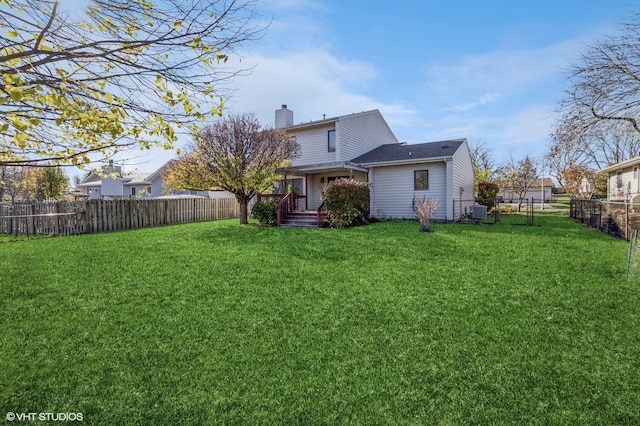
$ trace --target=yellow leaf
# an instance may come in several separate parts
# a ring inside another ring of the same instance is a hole
[[[15,137],[17,146],[23,149],[26,147],[26,141],[25,134],[23,133],[16,133]]]
[[[181,27],[181,21],[177,21],[174,23],[174,27],[176,31],[179,31]]]
[[[112,94],[108,93],[106,93],[104,97],[105,97],[105,100],[109,103],[113,103],[113,101],[114,99]]]
[[[15,38],[19,35],[18,34],[16,31],[12,30],[8,30],[6,33],[9,38]]]
[[[13,102],[19,102],[22,98],[22,90],[18,87],[12,87],[10,90],[10,95]]]

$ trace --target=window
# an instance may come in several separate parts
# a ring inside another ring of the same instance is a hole
[[[287,185],[284,180],[280,180],[275,184],[274,189],[274,193],[279,194],[287,194],[291,185],[294,193],[300,195],[304,193],[303,188],[303,178],[294,178],[292,179],[287,179]]]
[[[328,131],[328,152],[335,152],[336,148],[335,130],[332,130]]]
[[[633,170],[633,179],[637,180],[638,176],[638,167],[634,167]]]
[[[428,170],[420,170],[418,171],[414,171],[414,190],[428,190]]]
[[[134,196],[136,195],[136,189],[137,188],[133,187],[131,189],[131,195]]]
[[[622,189],[623,185],[622,176],[622,172],[620,171],[618,171],[616,177],[617,189]]]

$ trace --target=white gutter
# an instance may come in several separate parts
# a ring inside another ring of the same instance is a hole
[[[399,160],[387,161],[368,163],[363,163],[361,164],[367,167],[386,166],[409,164],[426,163],[446,162],[454,158],[451,156],[444,156],[442,157],[418,158],[411,158],[404,160]]]

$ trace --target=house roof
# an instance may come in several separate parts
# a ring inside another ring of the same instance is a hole
[[[529,191],[532,191],[532,188],[550,188],[554,187],[554,183],[552,179],[548,177],[544,177],[546,178],[536,178],[535,180],[531,181],[530,180]],[[513,190],[513,188],[509,187],[501,187],[500,189],[500,193],[502,193]]]
[[[166,163],[152,173],[132,173],[119,176],[122,180],[123,185],[151,185],[154,180],[161,175],[162,171],[168,163]],[[78,184],[75,186],[80,187],[97,187],[101,186],[103,177],[99,173],[94,171],[90,174]]]
[[[296,131],[313,128],[326,126],[332,124],[349,117],[371,115],[375,115],[379,116],[386,126],[391,133],[394,134],[386,121],[378,109],[363,111],[359,113],[355,113],[342,115],[329,118],[324,118],[321,120],[310,121],[297,124],[283,128],[283,130],[290,132],[291,131]]]
[[[611,165],[600,170],[599,173],[608,172],[610,172],[622,169],[635,165],[640,164],[640,155],[639,157],[635,157],[628,160]]]
[[[306,175],[320,173],[341,172],[345,170],[367,171],[368,169],[352,162],[334,162],[330,163],[317,164],[309,165],[293,166],[277,169],[281,173],[300,175]]]
[[[138,173],[134,174],[125,175],[121,177],[123,185],[150,185],[151,183],[150,179],[147,179],[152,175],[149,173]],[[92,175],[77,185],[77,187],[98,187],[102,185],[102,177],[98,174],[94,172]]]
[[[147,178],[152,174],[148,173],[133,173],[126,175],[122,176],[124,186],[125,185],[148,184],[152,184]]]
[[[455,139],[435,142],[416,144],[407,144],[403,143],[393,144],[384,144],[368,152],[353,159],[352,163],[365,164],[385,163],[408,162],[415,160],[442,159],[452,157],[462,144],[466,143],[466,139]]]
[[[147,180],[150,182],[154,181],[157,177],[160,177],[163,171],[173,160],[170,160],[161,166],[155,171],[151,173],[147,176]]]

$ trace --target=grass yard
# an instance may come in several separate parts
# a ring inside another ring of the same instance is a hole
[[[0,243],[0,412],[83,413],[84,424],[489,424],[591,425],[640,424],[640,285],[625,280],[627,244],[571,222],[565,216],[538,216],[534,227],[519,226],[524,217],[504,217],[499,225],[434,225],[434,234],[420,233],[416,222],[387,222],[346,230],[304,230],[241,226],[232,220],[122,232]]]

